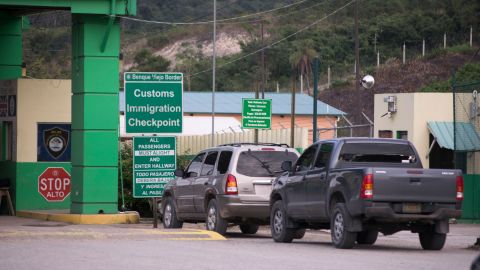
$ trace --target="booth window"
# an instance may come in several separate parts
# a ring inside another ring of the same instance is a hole
[[[397,139],[408,140],[408,131],[397,131]]]
[[[12,160],[13,158],[13,123],[11,122],[3,122],[1,126],[2,127],[1,132],[2,130],[1,139],[1,149],[2,159],[5,160]]]
[[[393,132],[390,130],[379,130],[378,133],[378,137],[381,138],[392,138],[393,136]]]

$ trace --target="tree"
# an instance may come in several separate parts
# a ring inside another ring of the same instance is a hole
[[[197,63],[203,59],[203,53],[202,55],[201,44],[194,48],[191,43],[183,42],[179,51],[176,55],[177,64],[176,65],[176,69],[183,72],[185,78],[187,82],[187,90],[191,92],[191,76],[194,70]]]
[[[136,65],[129,70],[131,71],[154,72],[163,72],[167,71],[170,65],[170,61],[161,56],[156,56],[146,49],[143,49],[135,54],[134,59]]]
[[[302,76],[302,80],[305,80],[307,86],[306,88],[308,93],[311,94],[310,90],[310,86],[309,79],[312,72],[312,66],[311,68],[312,59],[318,56],[317,51],[313,47],[313,41],[309,39],[301,40],[294,43],[295,51],[289,56],[289,61],[293,68],[297,69],[298,73]]]

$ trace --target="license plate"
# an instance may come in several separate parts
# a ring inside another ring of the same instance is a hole
[[[405,213],[421,213],[421,204],[417,203],[404,203],[402,207],[402,212]]]

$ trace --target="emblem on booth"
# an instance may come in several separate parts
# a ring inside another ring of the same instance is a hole
[[[64,130],[57,127],[51,129],[42,131],[44,132],[43,138],[44,136],[44,141],[46,148],[48,152],[52,157],[56,159],[64,153],[68,144],[69,140],[69,131]]]
[[[38,161],[70,161],[70,124],[39,124],[38,127]]]

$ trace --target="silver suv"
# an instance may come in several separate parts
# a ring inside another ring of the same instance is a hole
[[[239,225],[242,232],[248,234],[255,234],[260,224],[269,224],[269,198],[272,187],[271,182],[282,173],[281,166],[283,161],[295,161],[299,155],[295,149],[282,144],[248,144],[242,143],[224,145],[204,150],[196,155],[185,170],[180,169],[175,172],[177,178],[165,186],[161,209],[163,216],[163,223],[165,228],[181,228],[184,222],[206,222],[206,229],[225,234],[229,223]]]

